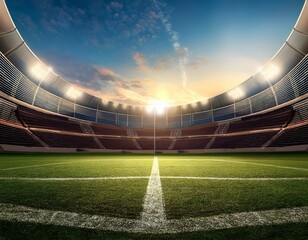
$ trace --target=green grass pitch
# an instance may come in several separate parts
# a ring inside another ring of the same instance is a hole
[[[132,219],[138,219],[143,209],[143,203],[153,163],[153,155],[80,153],[72,154],[11,154],[1,153],[0,158],[0,204],[3,203],[57,211],[65,211],[85,214]],[[224,214],[308,206],[308,180],[279,181],[265,180],[246,181],[238,180],[232,178],[304,178],[308,178],[308,153],[251,153],[235,154],[178,155],[158,155],[159,169],[167,219],[175,219],[203,217]],[[308,223],[298,223],[270,226],[257,226],[200,232],[196,232],[177,234],[146,234],[114,232],[20,222],[0,221],[0,240],[9,239],[308,239]],[[45,178],[63,179],[63,181],[44,181]],[[198,177],[208,177],[214,179],[198,179]]]

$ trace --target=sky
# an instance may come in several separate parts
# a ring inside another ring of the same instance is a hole
[[[203,100],[231,89],[255,74],[279,49],[287,38],[295,24],[305,0],[6,0],[11,15],[22,36],[34,53],[57,74],[87,92],[107,100],[134,105],[147,105],[155,99],[170,105],[184,104]]]

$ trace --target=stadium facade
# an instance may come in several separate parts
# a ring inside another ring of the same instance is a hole
[[[288,38],[278,52],[264,65],[262,69],[238,86],[228,91],[203,101],[167,108],[162,115],[150,115],[144,107],[120,104],[96,97],[80,90],[47,67],[30,49],[20,35],[9,13],[4,0],[0,0],[0,130],[0,143],[3,150],[35,151],[39,150],[74,151],[79,150],[144,152],[152,150],[154,142],[153,129],[155,122],[156,134],[156,150],[165,152],[249,151],[307,150],[308,143],[308,5],[306,0],[298,19]]]

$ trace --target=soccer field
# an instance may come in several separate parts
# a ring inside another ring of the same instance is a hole
[[[0,154],[0,239],[153,239],[280,239],[308,239],[308,153],[265,153],[182,155],[150,155],[75,153],[77,154]]]

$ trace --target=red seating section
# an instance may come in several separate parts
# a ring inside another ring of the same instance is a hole
[[[7,104],[9,109],[5,111],[10,113],[10,118],[0,119],[0,144],[5,144],[29,146],[44,146],[44,143],[50,147],[64,148],[97,149],[125,150],[152,150],[154,146],[153,129],[149,128],[145,129],[131,129],[115,126],[90,122],[82,122],[66,117],[42,112],[32,109],[20,106],[11,107]],[[199,149],[226,149],[249,148],[261,148],[265,144],[271,147],[279,147],[304,144],[308,144],[307,136],[308,132],[308,124],[306,121],[298,122],[298,115],[292,107],[286,107],[271,112],[243,118],[235,121],[208,124],[178,129],[156,129],[156,150],[177,150],[181,151]],[[284,129],[282,133],[274,137],[282,128],[287,126],[293,118],[293,121],[289,128]],[[177,131],[176,135],[171,132]],[[16,115],[12,118],[11,114]],[[16,119],[11,121],[7,119]]]

